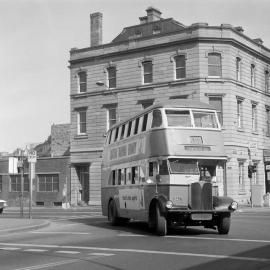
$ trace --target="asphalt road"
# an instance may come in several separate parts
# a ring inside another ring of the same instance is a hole
[[[232,227],[229,235],[219,235],[213,230],[207,230],[200,227],[184,229],[173,230],[165,237],[159,237],[152,234],[148,231],[147,225],[139,222],[134,222],[122,227],[111,227],[105,218],[98,216],[81,216],[76,218],[71,215],[72,219],[54,219],[50,226],[37,231],[19,233],[0,236],[0,270],[6,270],[63,269],[67,270],[104,269],[122,270],[167,269],[178,270],[182,269],[191,270],[218,269],[253,270],[257,269],[264,270],[270,270],[270,211],[266,212],[261,211],[257,213],[234,213],[232,220]]]

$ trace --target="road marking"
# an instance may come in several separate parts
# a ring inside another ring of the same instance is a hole
[[[230,241],[243,242],[247,242],[264,243],[270,243],[270,240],[261,240],[251,239],[227,238],[219,238],[201,237],[183,236],[164,236],[167,238],[171,238],[188,239],[205,240],[225,241]]]
[[[65,232],[51,231],[52,232],[46,231],[34,231],[29,233],[36,234],[65,234],[80,235],[89,235],[93,233],[81,232]]]
[[[80,261],[78,260],[80,259],[73,259],[69,260],[65,260],[57,262],[56,262],[45,264],[31,266],[20,268],[13,269],[16,270],[36,270],[46,268],[57,266],[63,265],[66,264],[70,264],[76,262]]]
[[[78,254],[81,252],[77,251],[68,251],[61,250],[57,251],[54,252],[58,253],[69,254]]]
[[[45,252],[49,250],[41,249],[27,249],[22,251],[29,252]]]
[[[91,250],[101,251],[118,252],[135,253],[142,254],[163,255],[181,256],[200,257],[208,258],[221,259],[227,259],[243,261],[267,262],[270,262],[270,258],[248,257],[239,256],[227,255],[218,255],[199,253],[191,253],[179,252],[161,251],[153,250],[131,249],[127,249],[109,248],[82,246],[69,246],[45,245],[31,244],[9,243],[0,243],[0,245],[15,246],[36,247],[48,247],[64,249]],[[73,251],[68,251],[71,252],[75,252]]]
[[[113,256],[116,254],[110,253],[90,253],[87,255],[96,256]]]
[[[122,234],[118,234],[118,236],[125,237],[146,237],[149,235],[135,234],[128,234],[120,233]]]
[[[0,250],[13,251],[21,249],[22,248],[10,247],[0,247]]]

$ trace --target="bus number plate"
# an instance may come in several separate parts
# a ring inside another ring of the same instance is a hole
[[[195,214],[191,214],[191,219],[194,220],[212,220],[212,214],[204,213],[197,213]]]

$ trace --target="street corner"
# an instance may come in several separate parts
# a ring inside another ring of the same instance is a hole
[[[0,236],[9,233],[14,233],[30,231],[37,230],[46,227],[50,225],[50,221],[46,220],[28,219],[23,219],[5,218],[1,218],[0,221]]]

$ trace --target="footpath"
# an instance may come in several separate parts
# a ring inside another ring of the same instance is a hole
[[[5,218],[5,212],[11,212],[15,211],[19,214],[19,208],[12,207],[4,209],[4,213],[0,216],[0,236],[9,233],[13,233],[27,231],[37,230],[45,227],[50,225],[50,220],[41,219],[35,218],[29,219],[26,213],[23,218],[20,218],[18,214],[15,218],[10,218],[8,214]],[[55,208],[49,208],[43,207],[41,208],[37,207],[33,207],[33,211],[38,212],[46,211],[47,210],[51,211],[55,211],[55,215],[56,213],[69,211],[68,212],[76,211],[76,209],[85,210],[90,211],[88,212],[95,211],[95,213],[100,212],[100,207],[96,206],[85,206],[83,207],[76,207],[68,209],[64,209],[59,207]],[[257,212],[268,214],[270,215],[270,207],[256,207],[246,206],[240,205],[236,212],[237,213],[259,213]]]
[[[7,207],[0,216],[0,236],[8,233],[12,233],[28,231],[37,230],[46,227],[50,225],[50,219],[34,218],[35,217],[29,218],[28,209],[24,207],[24,212],[23,217],[20,217],[20,207]],[[101,206],[84,206],[82,207],[72,207],[68,209],[65,209],[61,207],[33,207],[32,209],[33,217],[35,213],[41,213],[45,211],[53,212],[57,216],[59,212],[64,213],[70,212],[68,213],[76,212],[77,210],[81,211],[85,210],[90,213],[93,212],[101,214]],[[9,216],[13,213],[16,213],[14,217]]]

